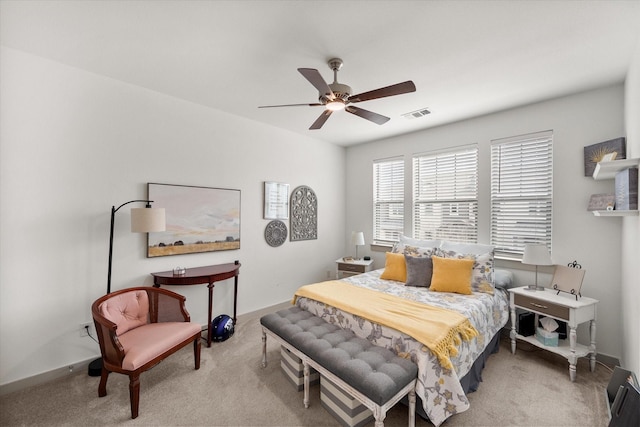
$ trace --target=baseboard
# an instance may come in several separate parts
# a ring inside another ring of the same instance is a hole
[[[82,360],[72,364],[41,373],[36,375],[11,382],[6,384],[0,385],[0,396],[58,379],[81,372],[87,373],[89,363],[96,359],[99,355],[86,360]],[[284,302],[248,313],[244,314],[238,316],[238,322],[242,323],[243,319],[247,319],[261,316],[265,314],[291,306],[291,301],[289,300]],[[207,325],[205,324],[203,327],[206,332]]]
[[[95,356],[89,359],[80,361],[73,364],[55,369],[22,379],[0,386],[0,395],[3,395],[38,385],[70,375],[76,374],[81,371],[86,373],[90,362],[97,358]]]

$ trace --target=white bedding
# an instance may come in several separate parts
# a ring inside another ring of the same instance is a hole
[[[352,331],[358,336],[367,339],[400,355],[409,354],[411,358],[418,366],[418,379],[416,393],[421,397],[426,414],[434,425],[438,426],[450,416],[464,411],[469,408],[469,403],[459,380],[471,369],[474,362],[495,335],[506,324],[508,317],[508,293],[501,289],[496,289],[493,295],[486,293],[475,293],[468,295],[430,291],[426,288],[406,286],[401,282],[380,279],[381,269],[343,279],[352,284],[436,306],[453,310],[466,316],[479,333],[478,337],[464,342],[458,348],[459,354],[450,358],[455,367],[453,371],[442,368],[437,359],[429,349],[409,336],[394,329],[379,325],[340,310],[306,298],[298,298],[297,305],[330,322]],[[428,319],[424,327],[428,327]]]

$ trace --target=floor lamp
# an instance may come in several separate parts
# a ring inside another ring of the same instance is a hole
[[[140,233],[149,232],[160,232],[166,230],[165,212],[165,208],[152,208],[150,204],[154,202],[150,200],[133,200],[122,204],[118,207],[112,206],[111,214],[110,227],[109,254],[108,265],[107,294],[111,292],[111,278],[115,213],[127,204],[139,202],[146,203],[146,208],[131,208],[131,231]],[[88,372],[89,376],[100,376],[102,369],[102,359],[100,358],[89,363]]]

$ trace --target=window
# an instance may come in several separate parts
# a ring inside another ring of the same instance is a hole
[[[431,154],[423,154],[415,156],[413,160],[413,237],[420,239],[443,239],[460,242],[477,242],[478,182],[478,149],[474,146],[447,152]]]
[[[373,192],[374,224],[373,239],[375,243],[386,244],[398,241],[400,236],[403,232],[404,224],[404,162],[403,158],[395,158],[375,161],[373,167]]]
[[[508,257],[519,257],[523,254],[525,245],[534,243],[545,244],[551,249],[552,227],[552,131],[536,133],[492,141],[491,150],[491,242],[496,248],[496,253]]]

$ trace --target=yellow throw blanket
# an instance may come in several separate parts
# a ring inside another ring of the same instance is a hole
[[[466,317],[454,311],[428,305],[418,302],[338,281],[327,281],[300,287],[296,292],[292,302],[295,304],[297,297],[304,297],[324,303],[382,325],[387,326],[409,335],[429,348],[438,358],[442,366],[446,369],[454,369],[449,357],[459,354],[457,348],[463,340],[469,340],[478,335],[477,331]]]

